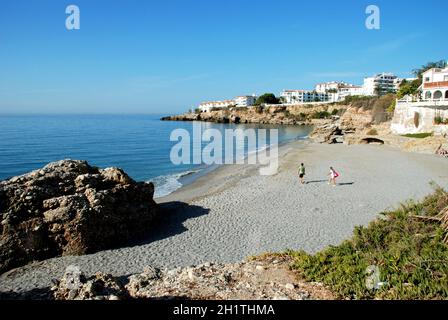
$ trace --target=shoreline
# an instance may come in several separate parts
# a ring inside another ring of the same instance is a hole
[[[248,257],[268,252],[280,252],[286,249],[303,250],[312,254],[330,245],[336,245],[351,236],[355,226],[366,225],[383,211],[397,207],[401,202],[411,199],[419,200],[431,192],[430,182],[434,181],[444,188],[448,187],[448,162],[443,158],[432,155],[403,152],[392,147],[369,145],[327,145],[315,144],[308,141],[292,141],[279,148],[279,172],[272,176],[259,176],[257,165],[224,165],[169,195],[156,200],[167,212],[146,240],[132,245],[81,256],[64,256],[30,264],[0,275],[0,291],[24,291],[51,286],[51,279],[61,278],[67,266],[76,265],[88,276],[100,271],[117,276],[139,273],[148,265],[163,268],[175,268],[208,262],[231,263],[243,261]],[[337,188],[326,184],[327,169],[332,164],[341,174]],[[307,169],[307,185],[300,185],[297,176],[297,164],[304,161]]]

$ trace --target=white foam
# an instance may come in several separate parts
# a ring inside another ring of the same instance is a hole
[[[151,180],[155,186],[154,198],[158,198],[166,196],[170,194],[180,188],[183,184],[178,180],[185,176],[198,172],[200,170],[191,170],[183,172],[169,175],[164,175],[156,177]]]

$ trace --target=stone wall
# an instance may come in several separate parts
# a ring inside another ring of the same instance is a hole
[[[391,129],[394,134],[404,134],[427,133],[433,132],[435,134],[448,134],[448,125],[435,125],[434,120],[436,116],[440,116],[445,119],[448,119],[448,106],[422,106],[411,103],[397,103],[391,125]]]

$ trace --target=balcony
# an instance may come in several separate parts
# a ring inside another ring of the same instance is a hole
[[[448,81],[440,81],[438,82],[428,82],[423,84],[423,87],[426,89],[437,88],[444,87],[448,87]]]

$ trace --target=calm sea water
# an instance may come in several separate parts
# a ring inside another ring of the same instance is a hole
[[[100,167],[119,167],[123,169],[134,179],[140,181],[153,181],[156,186],[156,197],[171,193],[182,185],[182,177],[191,173],[206,169],[206,165],[175,165],[170,162],[170,148],[178,142],[170,142],[170,135],[173,129],[182,128],[192,132],[193,126],[191,122],[182,122],[160,121],[161,115],[35,115],[24,116],[0,115],[0,180],[25,173],[43,166],[50,162],[65,159],[79,159],[86,160],[92,165]],[[217,129],[222,132],[228,128],[279,128],[279,143],[297,139],[303,139],[310,133],[310,127],[245,125],[201,123],[202,129],[211,128]]]

